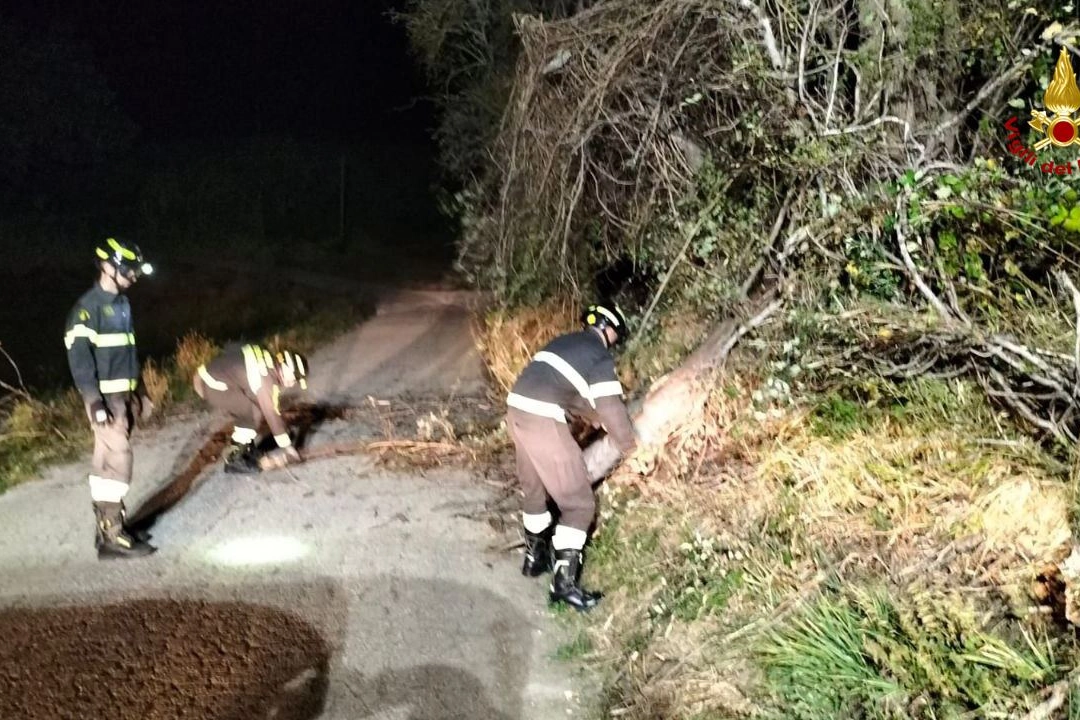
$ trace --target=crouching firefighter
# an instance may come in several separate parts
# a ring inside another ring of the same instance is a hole
[[[78,300],[69,315],[66,325],[65,343],[72,378],[84,402],[94,435],[94,447],[89,484],[96,520],[96,545],[99,559],[140,557],[153,553],[157,549],[146,542],[146,536],[126,529],[126,510],[124,502],[132,478],[133,456],[130,440],[136,417],[146,420],[154,409],[140,381],[140,365],[137,355],[130,304],[124,293],[142,276],[151,274],[152,267],[145,263],[141,252],[135,243],[109,238],[95,248],[99,277],[95,285]]]
[[[280,392],[297,386],[306,391],[309,366],[305,356],[286,350],[275,354],[256,344],[231,344],[209,363],[199,367],[193,380],[196,393],[214,408],[232,415],[234,423],[231,445],[226,454],[224,468],[227,473],[250,474],[302,461],[292,442],[286,423],[280,412]],[[260,426],[265,419],[278,447],[261,457],[258,452]]]
[[[603,594],[581,588],[582,553],[597,506],[581,449],[571,433],[567,415],[585,418],[595,425],[603,425],[625,456],[636,448],[636,436],[622,397],[623,391],[610,350],[627,335],[626,321],[616,305],[591,305],[582,316],[583,330],[556,338],[534,356],[514,384],[507,398],[507,426],[516,450],[517,471],[524,495],[523,519],[526,541],[526,552],[522,573],[533,578],[553,569],[549,598],[551,602],[564,602],[579,610],[588,610],[598,603]],[[561,517],[552,533],[552,519],[547,503],[549,496],[557,506]]]

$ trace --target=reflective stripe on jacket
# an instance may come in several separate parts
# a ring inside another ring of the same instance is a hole
[[[84,400],[89,403],[107,394],[133,392],[138,388],[140,365],[137,355],[131,308],[126,296],[107,292],[96,283],[75,304],[68,316],[64,339],[69,365],[74,383]]]
[[[516,381],[507,398],[508,406],[563,422],[567,413],[602,423],[622,450],[629,451],[636,443],[633,427],[622,399],[623,389],[617,375],[613,358],[596,331],[587,329],[555,338],[535,355]]]
[[[280,411],[281,378],[270,350],[258,345],[233,343],[226,346],[219,355],[198,370],[198,375],[202,380],[205,387],[221,392],[238,392],[258,406],[279,446],[286,447],[291,444],[286,423]]]

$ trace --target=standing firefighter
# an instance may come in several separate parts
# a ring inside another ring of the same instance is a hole
[[[94,432],[94,449],[89,483],[97,524],[96,546],[99,558],[146,556],[156,550],[141,537],[132,535],[125,526],[126,511],[123,500],[128,491],[132,474],[133,456],[130,441],[136,415],[145,420],[153,409],[142,388],[130,305],[124,293],[142,276],[152,273],[151,265],[145,263],[136,244],[109,237],[95,248],[100,275],[95,285],[78,300],[67,319],[65,343],[74,384],[82,396]]]
[[[636,436],[622,398],[623,393],[610,349],[626,336],[626,321],[616,305],[591,305],[582,317],[583,330],[555,338],[532,358],[515,383],[507,399],[509,432],[516,448],[517,472],[524,494],[523,522],[526,536],[526,553],[522,573],[535,578],[552,568],[552,550],[555,559],[549,597],[552,602],[565,602],[579,610],[587,610],[598,603],[602,593],[586,591],[579,586],[583,549],[597,506],[580,447],[570,432],[567,415],[574,415],[604,426],[626,456],[636,448]],[[546,506],[549,495],[561,511],[558,525],[551,534],[552,517]]]
[[[282,389],[289,389],[297,385],[306,391],[309,366],[306,357],[286,350],[275,354],[256,344],[232,344],[209,363],[200,367],[194,379],[195,392],[213,407],[233,416],[234,428],[224,468],[227,473],[256,473],[263,469],[281,467],[302,460],[293,446],[286,423],[280,412],[279,400]],[[260,426],[265,419],[277,445],[276,449],[260,457],[257,451]]]

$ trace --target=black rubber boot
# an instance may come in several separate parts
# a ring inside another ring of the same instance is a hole
[[[121,519],[122,526],[129,535],[138,541],[144,543],[148,543],[152,536],[148,531],[132,527],[128,524],[128,515],[125,504],[121,501],[120,505]]]
[[[538,534],[525,531],[525,556],[522,568],[522,574],[529,577],[537,577],[552,570],[551,544],[551,531],[549,529]]]
[[[156,548],[149,544],[131,536],[123,527],[123,512],[121,503],[95,502],[94,507],[96,519],[97,533],[95,544],[99,559],[130,558],[147,556],[155,552]]]
[[[224,472],[231,474],[255,474],[261,472],[256,457],[254,442],[242,445],[234,442],[227,451],[224,464]]]
[[[583,589],[579,584],[579,579],[582,566],[582,554],[579,549],[554,550],[554,573],[550,587],[549,601],[553,603],[565,602],[579,611],[587,611],[598,604],[602,597],[602,593]]]

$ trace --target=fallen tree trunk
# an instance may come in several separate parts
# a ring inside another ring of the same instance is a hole
[[[731,351],[742,337],[764,323],[781,307],[783,302],[774,288],[764,293],[753,303],[749,319],[743,322],[733,319],[727,319],[716,325],[707,338],[679,367],[658,379],[643,399],[629,404],[631,415],[642,447],[656,449],[663,445],[671,434],[681,427],[700,418],[709,394],[708,380],[711,373],[723,365]],[[586,465],[593,482],[603,479],[620,463],[621,453],[609,436],[604,436],[587,447],[584,452]]]

